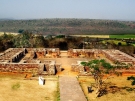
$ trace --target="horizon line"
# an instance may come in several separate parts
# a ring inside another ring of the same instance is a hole
[[[134,23],[135,20],[121,19],[104,19],[90,18],[69,18],[71,17],[67,18],[59,18],[61,17],[57,18],[59,17],[46,18],[15,18],[9,17],[11,18],[0,18],[0,20],[37,20],[50,19],[83,19],[83,20],[87,19],[92,20],[108,20],[112,21],[110,20],[115,21],[133,21]]]

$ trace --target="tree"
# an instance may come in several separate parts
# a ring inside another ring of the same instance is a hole
[[[23,33],[25,31],[23,29],[19,29],[18,32],[19,33]]]
[[[118,42],[118,46],[121,46],[123,44],[120,42]]]
[[[131,85],[135,85],[135,77],[131,76],[126,78],[128,79],[126,80],[131,80]]]
[[[27,31],[22,31],[24,32],[20,34],[14,38],[14,46],[18,48],[22,48],[23,46],[23,48],[32,47],[32,43],[30,42],[33,36],[33,34],[31,32]]]
[[[97,96],[101,96],[106,93],[106,86],[108,85],[105,85],[105,80],[106,80],[113,74],[118,72],[114,71],[117,69],[115,68],[121,68],[124,66],[122,65],[123,66],[118,66],[112,65],[104,60],[105,59],[100,59],[102,60],[92,60],[88,62],[82,62],[80,63],[84,66],[88,66],[90,69],[90,71],[95,81],[95,85],[97,89],[96,92]],[[105,74],[109,74],[109,76],[105,79],[103,79],[103,78]]]
[[[47,39],[46,41],[45,38],[41,35],[37,36],[36,36],[34,41],[33,46],[37,48],[41,48],[42,46],[42,48],[47,47],[48,43]]]
[[[13,47],[13,41],[12,40],[14,36],[11,34],[6,34],[4,31],[4,34],[0,36],[0,51],[6,50],[7,49]]]

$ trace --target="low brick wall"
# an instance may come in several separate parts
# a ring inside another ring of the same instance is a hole
[[[84,66],[77,64],[73,64],[72,63],[71,68],[72,71],[82,73],[80,72],[85,72],[84,67]]]
[[[0,63],[0,72],[29,72],[33,73],[33,72],[42,74],[43,71],[44,73],[44,68],[47,68],[46,71],[49,75],[50,74],[54,75],[55,73],[55,65],[53,65],[47,64],[49,65],[41,63],[40,64],[34,63]]]

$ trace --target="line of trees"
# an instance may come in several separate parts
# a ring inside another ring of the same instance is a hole
[[[50,35],[46,37],[45,37],[42,35],[38,34],[34,34],[30,31],[19,30],[20,34],[17,35],[9,34],[4,33],[4,34],[0,36],[0,51],[3,51],[9,48],[59,48],[63,50],[66,50],[70,48],[78,48],[78,46],[82,40],[81,38],[65,38],[65,35],[59,35],[54,38]]]
[[[33,48],[36,47],[34,48],[42,47],[46,47],[46,45],[48,41],[47,40],[46,41],[44,37],[39,35],[37,36],[36,36],[30,32],[28,31],[24,31],[20,34],[16,35],[8,34],[4,33],[4,34],[0,36],[0,51],[3,51],[9,48],[31,48],[29,47]]]
[[[30,31],[21,30],[17,31],[21,34],[16,35],[8,34],[4,33],[4,34],[0,36],[0,51],[3,51],[9,48],[23,48],[21,47],[30,48],[60,48],[62,50],[66,50],[72,48],[78,49],[82,49],[84,47],[86,49],[118,49],[124,52],[130,54],[128,55],[133,55],[135,52],[135,47],[133,45],[129,44],[122,45],[121,43],[117,43],[119,44],[117,45],[113,43],[109,43],[108,41],[105,43],[101,42],[104,40],[109,40],[107,39],[91,38],[87,37],[83,38],[84,37],[69,37],[61,34],[56,36],[55,38],[50,35],[46,36],[44,36],[41,34],[34,34]]]

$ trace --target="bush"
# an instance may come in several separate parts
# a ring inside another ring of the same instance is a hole
[[[129,92],[135,90],[132,88],[128,88],[125,90]]]
[[[20,88],[20,83],[17,83],[12,85],[12,90],[16,90]]]
[[[126,80],[131,80],[131,85],[135,85],[135,77],[131,76],[126,78],[128,79]]]

